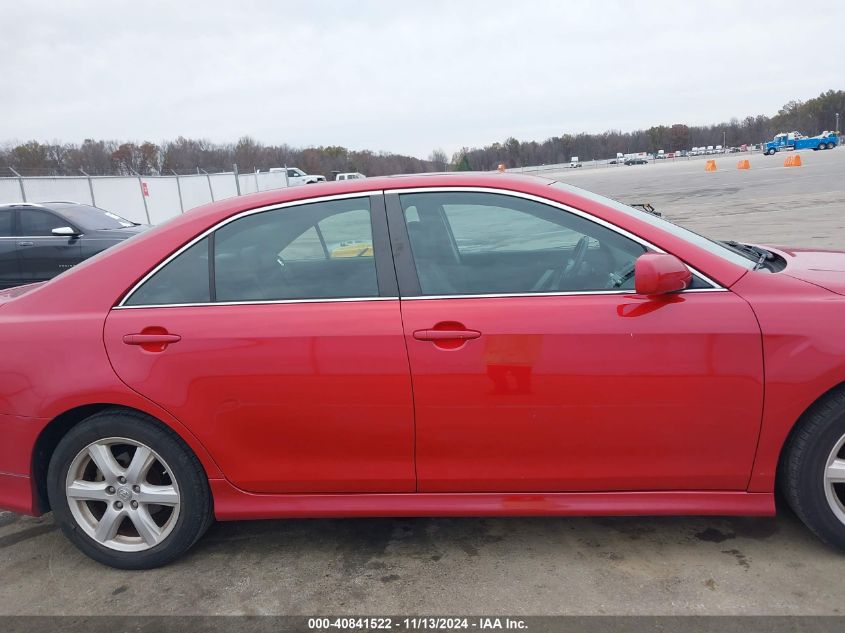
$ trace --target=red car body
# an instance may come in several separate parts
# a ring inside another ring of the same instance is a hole
[[[845,253],[772,248],[787,264],[774,275],[750,270],[591,196],[549,186],[549,181],[505,175],[468,174],[354,180],[286,189],[226,200],[195,210],[119,245],[44,284],[0,292],[0,508],[34,515],[48,510],[43,482],[50,454],[61,435],[77,421],[107,406],[141,410],[172,428],[197,455],[211,484],[215,516],[220,520],[283,517],[550,514],[558,515],[711,514],[773,515],[775,480],[780,452],[794,424],[815,400],[845,380]],[[684,292],[659,297],[625,294],[467,298],[381,297],[377,300],[119,309],[120,300],[156,265],[210,227],[244,210],[340,194],[455,187],[513,192],[567,205],[660,247],[717,283],[718,292]],[[165,333],[181,336],[177,344],[126,345],[126,337]],[[459,343],[436,336],[442,329],[469,331]]]

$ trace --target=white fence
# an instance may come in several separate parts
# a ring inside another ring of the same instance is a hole
[[[113,212],[135,222],[157,224],[198,206],[214,201],[255,192],[286,187],[285,174],[281,172],[236,174],[232,172],[209,174],[162,176],[20,177],[0,178],[0,204],[8,202],[29,202],[72,201],[94,205]]]

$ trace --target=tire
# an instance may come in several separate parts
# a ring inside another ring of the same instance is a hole
[[[826,143],[820,143],[818,147],[819,150],[826,150],[828,147]]]
[[[791,435],[783,454],[780,466],[780,484],[787,501],[799,518],[823,541],[845,551],[845,390],[839,390],[825,395],[806,412]],[[828,480],[829,465],[833,459],[837,460],[836,476]]]
[[[213,521],[212,501],[206,476],[198,459],[177,434],[159,422],[139,412],[113,409],[95,414],[76,425],[62,438],[51,458],[48,470],[47,492],[55,519],[66,537],[84,553],[100,563],[122,569],[147,569],[165,565],[183,554],[202,536]]]
[[[771,155],[775,154],[776,150],[772,149],[767,149],[765,153],[767,155]]]

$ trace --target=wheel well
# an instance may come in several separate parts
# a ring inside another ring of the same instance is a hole
[[[816,406],[831,395],[845,391],[845,380],[827,390],[819,396],[803,411],[790,430],[781,447],[778,459],[776,473],[776,489],[780,488],[780,482],[784,465],[784,460],[791,443],[794,437],[800,430],[809,415]]]
[[[47,491],[47,473],[50,461],[55,450],[62,438],[75,426],[92,415],[105,410],[126,411],[132,411],[148,416],[149,414],[134,408],[106,403],[99,403],[81,406],[67,411],[54,418],[41,432],[35,443],[32,459],[32,473],[35,497],[35,508],[42,513],[50,511],[50,506]]]

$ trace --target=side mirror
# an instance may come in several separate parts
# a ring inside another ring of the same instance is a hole
[[[58,236],[76,236],[80,234],[77,231],[71,227],[67,226],[62,226],[64,227],[59,227],[52,229],[52,234]]]
[[[680,291],[688,287],[692,279],[691,272],[682,261],[673,255],[662,253],[645,253],[638,258],[635,263],[635,286],[637,294],[648,295],[660,295]]]

